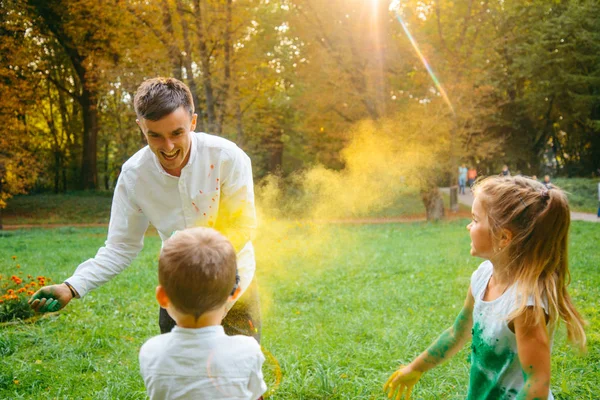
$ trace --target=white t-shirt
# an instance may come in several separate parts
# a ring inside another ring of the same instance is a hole
[[[490,301],[483,300],[488,284],[493,272],[493,264],[489,261],[484,261],[472,275],[471,280],[471,288],[475,303],[473,313],[473,337],[472,344],[470,378],[468,396],[468,400],[487,400],[516,399],[518,392],[524,387],[524,373],[519,360],[515,333],[510,330],[506,317],[519,306],[516,290],[516,285],[511,286],[497,299]],[[527,305],[534,306],[533,298],[528,298]],[[555,399],[550,391],[548,400]],[[547,312],[547,304],[542,304],[543,309]]]
[[[150,338],[142,347],[139,356],[140,368],[150,400],[174,400],[179,399],[212,400],[226,399],[231,400],[256,400],[268,389],[263,379],[262,366],[265,359],[258,344],[254,338],[241,335],[229,336],[225,334],[222,326],[213,326],[197,329],[183,328],[176,326],[171,332]]]
[[[131,157],[123,166],[114,192],[107,240],[104,247],[100,248],[95,257],[81,263],[73,275],[67,280],[77,291],[81,297],[106,282],[126,268],[142,249],[144,234],[150,223],[155,227],[163,241],[169,238],[174,231],[197,226],[213,227],[226,220],[234,219],[237,230],[251,233],[256,227],[256,218],[251,163],[249,157],[233,143],[223,138],[203,133],[191,133],[190,158],[178,177],[172,176],[165,171],[154,153],[146,146]],[[241,288],[243,293],[254,278],[255,258],[252,244],[250,240],[238,253],[237,262]]]

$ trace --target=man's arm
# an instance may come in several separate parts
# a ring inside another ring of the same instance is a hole
[[[235,151],[229,151],[227,159],[223,163],[223,180],[221,186],[219,212],[216,222],[215,228],[225,235],[232,243],[238,254],[238,263],[242,292],[246,290],[251,280],[254,267],[254,255],[251,243],[257,224],[254,196],[254,192],[251,162],[248,156],[240,149],[236,147]],[[252,263],[252,271],[245,271],[248,265]]]
[[[35,293],[30,300],[31,307],[39,312],[57,311],[67,305],[73,297],[82,297],[90,291],[100,286],[125,269],[143,248],[143,236],[150,222],[130,198],[127,189],[124,177],[120,176],[114,193],[107,239],[105,246],[99,249],[95,257],[80,264],[73,275],[62,284],[49,286],[42,288]]]

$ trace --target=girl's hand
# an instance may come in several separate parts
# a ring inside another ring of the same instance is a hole
[[[413,370],[410,366],[401,366],[397,371],[392,374],[384,386],[384,391],[388,393],[388,398],[391,400],[396,393],[395,400],[400,400],[404,394],[406,395],[405,399],[409,400],[411,395],[413,386],[418,382],[423,372],[417,370]]]

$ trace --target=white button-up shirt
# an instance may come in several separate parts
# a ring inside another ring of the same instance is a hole
[[[145,383],[147,393],[151,400],[257,400],[267,389],[263,377],[262,366],[265,359],[258,344],[254,338],[241,335],[229,336],[225,334],[222,326],[211,326],[197,329],[183,328],[176,326],[171,332],[150,338],[142,347],[139,354],[140,371]]]
[[[107,240],[104,247],[100,248],[95,257],[80,264],[72,277],[66,280],[75,288],[81,297],[108,281],[127,267],[143,247],[144,234],[150,223],[155,227],[163,241],[170,237],[175,231],[198,226],[214,227],[227,236],[242,237],[238,258],[238,270],[242,292],[248,287],[254,275],[255,261],[253,246],[250,240],[252,231],[256,228],[256,218],[251,163],[249,157],[233,143],[225,139],[204,133],[191,133],[190,156],[179,177],[172,176],[165,171],[154,153],[146,146],[131,157],[123,166],[114,192]]]

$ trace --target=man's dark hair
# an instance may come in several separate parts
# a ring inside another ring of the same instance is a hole
[[[191,117],[194,112],[194,107],[192,95],[188,87],[182,82],[174,78],[157,77],[144,81],[139,87],[136,92],[134,100],[134,106],[137,117],[153,121],[157,121],[179,108],[183,106],[189,113]]]

